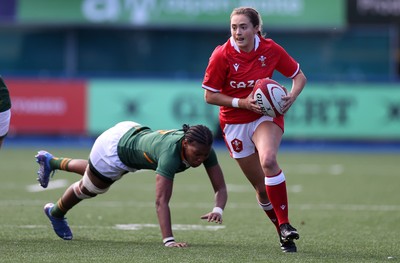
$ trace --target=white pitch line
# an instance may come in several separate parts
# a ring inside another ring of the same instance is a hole
[[[227,184],[227,186],[228,192],[243,193],[252,193],[254,192],[254,188],[252,188],[250,184],[246,185],[241,185]],[[302,191],[303,189],[304,188],[300,185],[290,185],[287,187],[287,191],[289,192],[298,193]]]
[[[289,165],[285,168],[285,172],[290,173],[292,171],[296,171],[296,173],[307,174],[320,174],[327,173],[333,175],[340,175],[344,173],[344,169],[343,165],[339,164],[326,165],[312,164],[299,164],[297,165]],[[47,188],[43,188],[38,184],[34,184],[26,186],[27,192],[42,192],[42,191],[55,189],[64,188],[69,185],[68,181],[64,179],[59,179],[57,180],[51,180]],[[228,184],[227,187],[229,191],[234,192],[254,192],[250,185],[238,185]],[[296,193],[302,191],[302,188],[299,184],[294,186],[288,187],[288,191]],[[197,188],[189,189],[192,192],[198,190]],[[139,172],[145,172],[149,170],[140,170]]]
[[[238,193],[245,192],[254,192],[254,188],[252,188],[250,184],[243,185],[227,184],[226,186],[228,190],[228,192],[234,192]]]
[[[57,180],[52,180],[51,183],[50,182],[47,188],[44,188],[39,185],[40,184],[28,185],[26,188],[28,192],[39,192],[47,190],[62,188],[64,188],[69,185],[69,182],[67,180],[63,179],[59,179]]]
[[[302,185],[291,185],[287,186],[287,191],[290,192],[297,193],[302,192],[303,188]]]
[[[113,226],[94,226],[96,225],[86,226],[82,225],[78,226],[71,225],[72,228],[89,229],[95,228],[96,229],[113,229],[118,230],[135,231],[142,230],[146,228],[159,228],[159,224],[150,224],[117,224]],[[172,227],[173,230],[184,231],[215,231],[220,230],[225,228],[225,225],[212,226],[208,225],[184,224],[173,224]],[[42,228],[49,228],[49,225],[1,225],[0,227],[17,228],[31,229]]]
[[[304,204],[300,205],[291,205],[291,208],[293,208],[301,210],[335,210],[356,211],[400,211],[400,206],[398,205],[364,205],[350,204],[346,205],[332,204]]]
[[[353,204],[295,204],[290,203],[290,208],[298,210],[319,210],[321,211],[328,210],[349,211],[347,210],[358,211],[400,211],[400,205],[376,204],[375,205]],[[87,207],[100,207],[106,209],[124,207],[147,208],[155,209],[154,201],[97,201],[95,202],[84,202],[78,205],[80,206]],[[41,210],[43,206],[48,200],[31,200],[0,200],[0,206],[21,206],[40,207]],[[169,205],[175,209],[181,209],[192,208],[210,210],[212,210],[213,205],[208,202],[173,202]],[[236,209],[260,209],[256,201],[246,203],[228,202],[225,210]]]
[[[177,224],[173,224],[172,226],[172,230],[181,230],[186,231],[190,230],[209,231],[214,231],[222,229],[226,228],[225,227],[224,225],[219,226],[215,226],[195,225]],[[121,230],[141,230],[144,228],[159,228],[159,224],[118,224],[114,226],[114,229]]]
[[[296,173],[313,175],[316,174],[325,174],[327,173],[333,175],[340,175],[344,173],[344,166],[341,164],[322,165],[318,164],[314,164],[310,163],[311,164],[306,164],[288,165],[284,167],[283,168],[284,172],[287,174],[291,173],[295,171]]]

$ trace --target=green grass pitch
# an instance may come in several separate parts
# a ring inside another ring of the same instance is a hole
[[[78,175],[57,171],[46,191],[37,187],[36,176],[37,165],[34,158],[37,149],[15,149],[5,148],[0,151],[0,262],[189,262],[400,262],[400,168],[400,154],[367,154],[282,152],[279,156],[279,161],[286,175],[291,223],[298,228],[301,238],[297,241],[298,253],[284,254],[280,250],[275,229],[257,205],[253,189],[224,149],[217,153],[225,175],[229,195],[222,226],[198,219],[213,208],[213,191],[203,168],[190,169],[176,176],[171,204],[175,240],[189,242],[190,248],[163,248],[154,205],[154,172],[148,171],[127,175],[112,186],[108,193],[82,202],[67,215],[74,237],[73,241],[63,241],[56,236],[42,210],[44,203],[57,201],[68,185],[79,179]],[[64,149],[47,149],[58,156],[87,158],[89,149]]]

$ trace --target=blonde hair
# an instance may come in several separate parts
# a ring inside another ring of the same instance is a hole
[[[254,27],[259,26],[259,30],[258,32],[261,36],[265,36],[265,35],[262,31],[263,22],[261,17],[257,10],[251,7],[238,7],[233,10],[230,16],[231,19],[234,15],[244,15],[248,17],[253,26]]]

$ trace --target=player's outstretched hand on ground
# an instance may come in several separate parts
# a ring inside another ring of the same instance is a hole
[[[172,242],[169,244],[165,246],[169,247],[188,247],[188,244],[185,242]]]
[[[209,222],[213,222],[221,224],[223,220],[222,219],[222,215],[219,213],[215,212],[211,212],[206,214],[200,217],[202,218],[200,219],[204,219],[208,221]]]

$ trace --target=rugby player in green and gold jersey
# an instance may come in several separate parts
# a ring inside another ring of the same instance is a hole
[[[0,76],[0,148],[1,148],[3,141],[7,134],[9,129],[11,114],[11,101],[8,89],[4,82],[2,78]]]
[[[216,154],[212,147],[213,139],[211,131],[205,125],[198,125],[192,126],[184,125],[182,130],[160,130],[154,131],[149,128],[134,122],[126,121],[118,124],[104,132],[96,139],[89,156],[89,160],[62,158],[57,158],[45,151],[39,151],[35,158],[39,164],[38,179],[42,187],[46,188],[49,182],[50,174],[54,174],[55,170],[63,170],[77,173],[83,175],[81,180],[71,185],[63,194],[56,204],[49,203],[44,206],[44,212],[51,222],[54,230],[59,237],[65,240],[72,240],[72,234],[65,217],[66,213],[73,207],[84,199],[92,198],[99,194],[105,193],[114,182],[122,178],[124,174],[142,169],[154,170],[156,174],[156,209],[164,245],[168,247],[187,247],[187,242],[176,242],[172,232],[169,203],[172,193],[174,177],[176,173],[182,172],[191,167],[197,167],[203,164],[208,175],[215,193],[215,202],[213,210],[200,217],[211,222],[222,223],[222,213],[227,201],[227,191],[222,171],[218,162]]]

